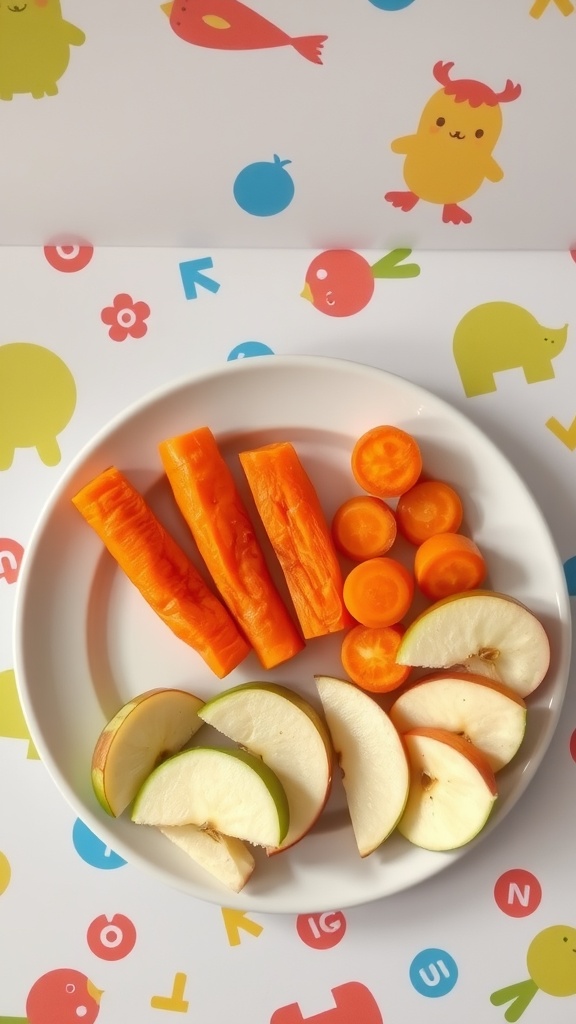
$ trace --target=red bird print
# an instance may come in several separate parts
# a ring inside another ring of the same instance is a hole
[[[171,27],[177,36],[189,43],[209,48],[227,50],[245,50],[291,46],[302,56],[313,63],[322,64],[321,51],[327,36],[323,35],[292,37],[259,14],[238,0],[175,0],[160,6],[169,17]]]
[[[100,999],[102,994],[84,974],[74,969],[64,968],[51,971],[41,976],[30,989],[26,1004],[26,1012],[28,1024],[93,1024],[98,1015]]]
[[[314,257],[307,270],[304,288],[300,296],[309,300],[317,310],[334,317],[345,317],[357,313],[367,305],[373,295],[375,278],[405,278],[419,276],[420,268],[417,264],[402,262],[411,255],[411,249],[396,249],[387,254],[371,266],[365,258],[353,250],[327,250]]]

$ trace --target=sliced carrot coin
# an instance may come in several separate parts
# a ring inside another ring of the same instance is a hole
[[[425,596],[434,601],[448,596],[479,587],[485,579],[487,572],[486,561],[476,543],[464,535],[456,533],[446,533],[433,536],[424,541],[417,549],[414,564],[414,572],[418,585]]]
[[[400,562],[389,557],[378,557],[363,561],[354,567],[345,578],[343,592],[344,602],[349,612],[358,623],[368,627],[390,626],[399,622],[408,611],[412,602],[414,590],[414,579],[409,570]]]
[[[457,492],[447,483],[437,480],[426,480],[418,482],[398,499],[396,510],[398,529],[405,538],[414,544],[420,544],[429,537],[439,533],[451,532],[456,533],[461,526],[463,515],[462,502]]]
[[[354,477],[359,486],[370,494],[383,498],[398,497],[413,486],[419,478],[422,470],[422,457],[419,445],[413,436],[395,425],[388,425],[375,426],[363,434],[354,445],[351,458],[351,466]]]
[[[360,625],[355,626],[344,636],[341,648],[341,660],[343,668],[351,680],[364,690],[376,693],[384,693],[394,690],[403,684],[411,673],[411,667],[396,664],[396,655],[404,630],[401,624],[391,626],[371,628]]]
[[[342,503],[337,510],[332,521],[332,533],[335,545],[341,553],[352,560],[359,561],[383,555],[393,546],[397,533],[396,519],[392,508],[379,498],[367,495],[356,495]]]

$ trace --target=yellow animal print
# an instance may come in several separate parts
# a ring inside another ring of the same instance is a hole
[[[58,94],[57,83],[67,69],[70,57],[70,46],[81,46],[85,40],[85,34],[80,29],[63,19],[59,0],[0,0],[0,100],[11,100],[15,94],[30,93],[35,99]]]

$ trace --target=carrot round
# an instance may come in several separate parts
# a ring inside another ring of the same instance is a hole
[[[383,498],[398,497],[413,486],[417,482],[422,470],[422,457],[418,443],[413,436],[395,425],[379,425],[365,432],[357,441],[352,451],[351,466],[354,477],[359,486],[370,494]]]
[[[317,493],[292,444],[288,442],[279,442],[241,453],[239,457],[263,525],[283,571],[301,628],[306,639],[334,633],[351,624],[343,599],[343,575],[334,545]]]
[[[201,427],[188,433],[167,439],[159,444],[160,456],[176,501],[218,591],[254,649],[263,667],[269,669],[291,658],[303,649],[304,643],[273,581],[251,521],[231,471],[220,451],[216,439],[208,427]]]
[[[486,577],[487,567],[484,557],[476,544],[469,538],[459,533],[444,533],[430,537],[419,546],[416,552],[414,564],[414,571],[417,583],[423,593],[433,601],[458,593],[479,587]]]
[[[224,604],[209,588],[195,566],[155,515],[145,499],[116,467],[110,467],[85,485],[72,499],[74,505],[97,534],[119,566],[152,608],[177,636],[195,649],[218,677],[223,678],[248,655],[250,648]]]
[[[402,619],[409,609],[412,602],[414,591],[414,582],[412,574],[403,564],[389,557],[378,557],[358,563],[347,575],[344,582],[344,602],[349,612],[358,623],[368,627],[381,627],[394,625]]]
[[[341,661],[344,669],[350,679],[365,691],[377,693],[385,693],[397,688],[405,682],[411,671],[411,667],[396,664],[396,654],[404,632],[403,627],[398,624],[393,626],[372,628],[359,625],[352,628],[344,637],[341,648]]]
[[[336,547],[344,555],[352,560],[359,561],[383,555],[393,546],[397,533],[396,519],[393,510],[381,499],[367,495],[358,495],[350,498],[339,506],[332,520],[332,533]]]
[[[463,516],[462,502],[457,492],[447,483],[437,480],[427,480],[418,482],[398,499],[396,510],[398,529],[405,538],[417,546],[429,537],[439,533],[455,533],[459,530]]]

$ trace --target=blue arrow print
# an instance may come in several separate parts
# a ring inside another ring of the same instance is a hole
[[[203,288],[215,294],[220,289],[220,284],[211,278],[202,273],[203,270],[211,269],[213,266],[213,259],[209,257],[185,261],[180,263],[179,267],[186,300],[196,299],[198,295],[197,288]]]

